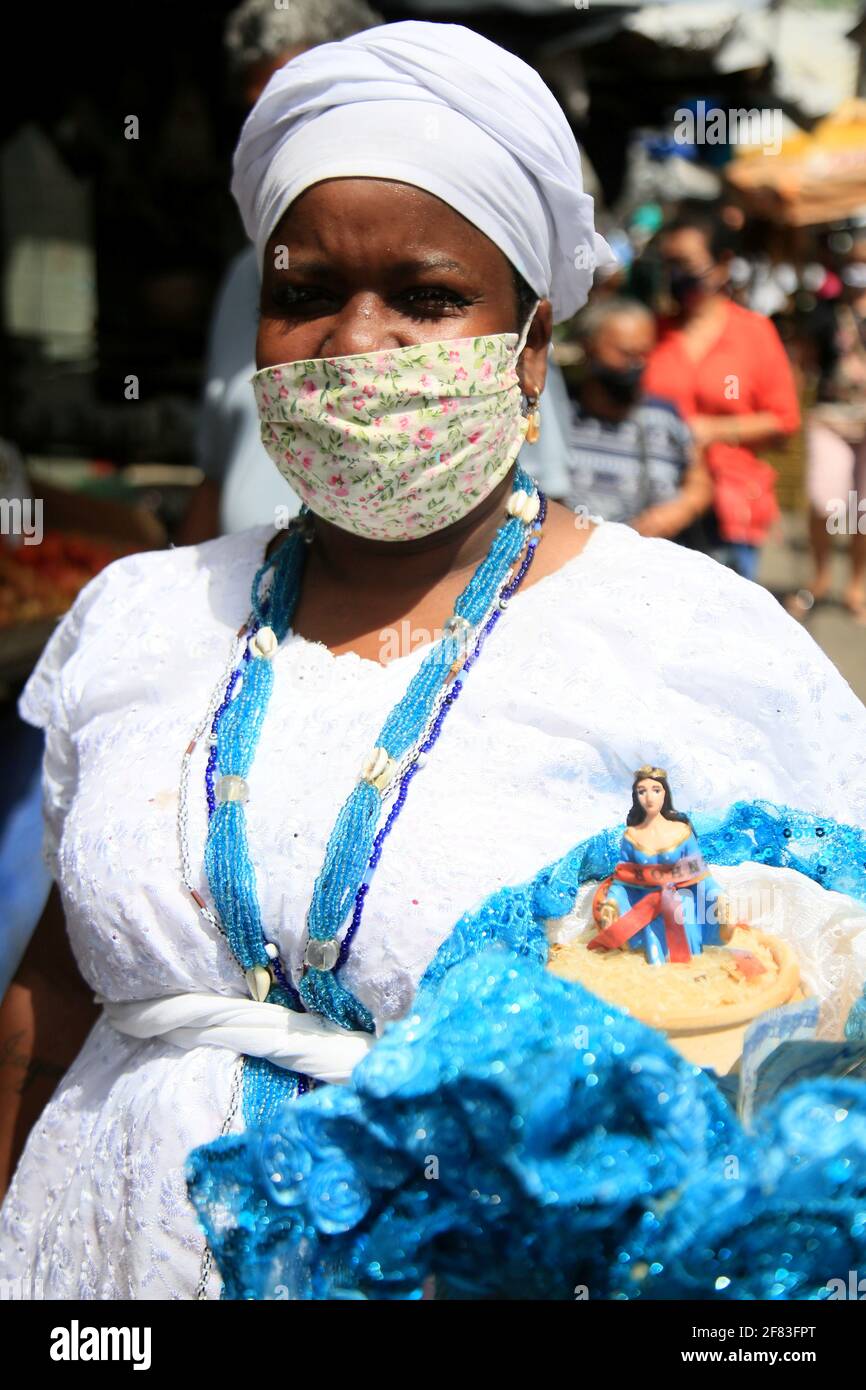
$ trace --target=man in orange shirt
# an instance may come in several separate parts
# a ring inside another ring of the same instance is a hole
[[[680,308],[676,318],[660,324],[660,338],[648,364],[644,384],[646,391],[673,401],[690,424],[698,445],[703,446],[714,486],[714,510],[719,533],[718,558],[747,578],[756,579],[761,546],[779,513],[775,492],[776,471],[754,452],[774,444],[799,429],[800,415],[793,375],[783,346],[774,325],[761,315],[733,303],[724,292],[732,252],[723,245],[728,232],[711,218],[697,214],[677,218],[659,233],[658,247],[668,291]]]

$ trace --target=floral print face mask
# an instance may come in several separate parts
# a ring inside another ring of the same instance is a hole
[[[439,341],[365,354],[293,362],[260,370],[252,377],[264,447],[282,474],[314,513],[359,536],[388,541],[411,539],[440,530],[464,517],[504,479],[516,459],[527,430],[516,367],[532,318],[520,333]]]

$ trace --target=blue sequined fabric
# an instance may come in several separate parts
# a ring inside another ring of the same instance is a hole
[[[459,923],[425,973],[411,1017],[390,1026],[345,1087],[325,1087],[278,1104],[242,1134],[223,1137],[189,1155],[188,1185],[231,1298],[419,1298],[424,1280],[432,1275],[438,1297],[470,1298],[825,1298],[829,1282],[866,1267],[866,1082],[823,1079],[795,1084],[759,1112],[754,1130],[745,1132],[712,1076],[684,1060],[658,1033],[547,970],[543,919],[569,911],[581,882],[603,877],[616,860],[620,826],[585,841],[527,885],[499,892]],[[866,834],[766,803],[737,803],[725,816],[694,818],[708,863],[780,862],[866,902]]]

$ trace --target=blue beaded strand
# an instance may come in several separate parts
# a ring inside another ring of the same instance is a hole
[[[244,1065],[242,1110],[245,1127],[249,1129],[266,1121],[283,1102],[297,1098],[315,1088],[311,1079],[300,1074],[277,1066],[263,1058],[245,1056]]]
[[[361,922],[372,875],[380,859],[383,845],[405,803],[409,786],[422,765],[415,760],[402,777],[395,803],[383,825],[375,837],[366,875],[357,890],[352,918],[341,944],[336,969],[342,968],[348,958],[350,948]],[[438,739],[446,716],[463,689],[462,680],[456,678],[444,700],[426,740],[419,747],[418,754],[427,756]],[[537,536],[530,539],[527,545],[527,553],[513,580],[501,589],[500,602],[509,600],[520,586],[531,565],[538,543]],[[472,653],[463,664],[462,671],[467,673],[478,658],[482,645],[502,615],[502,607],[497,607],[483,627]],[[540,531],[546,516],[547,500],[539,491],[540,503],[538,519],[533,529]]]
[[[305,548],[300,526],[290,534],[276,556],[259,567],[252,586],[252,619],[243,656],[232,674],[211,725],[212,745],[205,773],[209,823],[205,862],[212,896],[232,950],[245,970],[257,965],[273,970],[276,981],[267,998],[291,1008],[312,1008],[345,1028],[375,1031],[372,1015],[335,977],[334,971],[308,966],[297,991],[267,952],[254,873],[246,837],[246,817],[242,801],[216,802],[216,776],[245,777],[251,765],[273,686],[272,663],[266,659],[251,659],[249,640],[267,620],[280,642],[289,629],[300,594]],[[366,897],[369,873],[377,865],[385,838],[405,802],[408,785],[418,766],[414,764],[398,789],[397,801],[378,836],[376,830],[383,794],[368,781],[360,780],[342,806],[327,845],[323,866],[315,883],[308,918],[310,941],[331,941],[353,908]],[[461,638],[451,632],[433,647],[381,729],[377,744],[395,762],[421,738],[443,686],[461,654]],[[538,537],[531,537],[522,563],[512,581],[503,587],[503,578],[526,544],[526,524],[510,516],[498,531],[488,553],[455,604],[454,614],[474,628],[483,618],[498,591],[500,604],[516,591],[530,565]],[[422,748],[433,748],[447,713],[463,686],[457,680],[445,697]],[[485,625],[474,652],[462,669],[469,670],[502,611],[498,607]],[[531,479],[519,468],[515,471],[514,490],[533,491]],[[263,580],[273,568],[270,594],[263,596]],[[537,532],[547,511],[541,494]],[[353,914],[350,941],[361,919]]]
[[[244,664],[250,659],[250,650],[247,644],[241,665],[232,672],[224,697],[213,718],[210,732],[212,741],[205,773],[206,795],[209,820],[216,808],[216,802],[214,790],[214,780],[218,757],[216,744],[220,721],[228,707],[238,683],[242,676]]]
[[[310,941],[332,942],[352,910],[373,849],[382,796],[369,782],[361,780],[353,789],[340,811],[327,846],[323,868],[315,883],[307,919]],[[432,647],[404,694],[387,719],[375,743],[395,762],[418,740],[430,718],[432,708],[461,653],[461,638],[449,633]],[[497,532],[489,551],[453,607],[455,615],[474,628],[489,610],[506,574],[526,544],[526,525],[518,518],[510,516]],[[340,1026],[373,1032],[375,1024],[371,1014],[337,979],[333,969],[320,969],[309,965],[297,988],[308,1008],[325,1014]],[[521,469],[515,471],[514,490],[533,491],[534,485]]]
[[[206,768],[209,822],[205,854],[205,866],[213,900],[230,947],[244,972],[255,966],[273,969],[261,920],[255,877],[246,838],[246,817],[242,802],[216,802],[213,783],[217,774],[245,777],[253,758],[273,685],[272,663],[266,659],[251,659],[249,640],[267,619],[279,641],[286,635],[298,600],[304,556],[303,539],[298,529],[288,536],[278,556],[281,563],[267,562],[257,571],[252,588],[253,619],[242,659],[231,675],[223,700],[212,722],[212,736],[216,737]],[[283,976],[270,990],[269,1001],[297,1010],[303,1007],[294,986]],[[273,566],[274,574],[270,593],[265,600],[260,592],[263,579]]]

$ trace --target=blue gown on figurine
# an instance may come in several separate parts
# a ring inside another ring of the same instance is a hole
[[[686,940],[691,954],[700,954],[704,945],[720,944],[719,924],[716,917],[716,902],[722,888],[707,869],[694,831],[683,822],[670,822],[671,845],[662,852],[648,853],[639,848],[632,837],[635,832],[627,827],[620,843],[620,862],[644,866],[672,866],[682,861],[700,861],[696,866],[700,881],[676,888]],[[648,924],[628,939],[628,945],[633,949],[643,949],[650,964],[662,964],[671,957],[663,915],[660,910]],[[647,894],[658,892],[658,883],[650,882],[644,885],[620,882],[614,877],[607,890],[606,899],[615,904],[621,917],[644,900]]]

